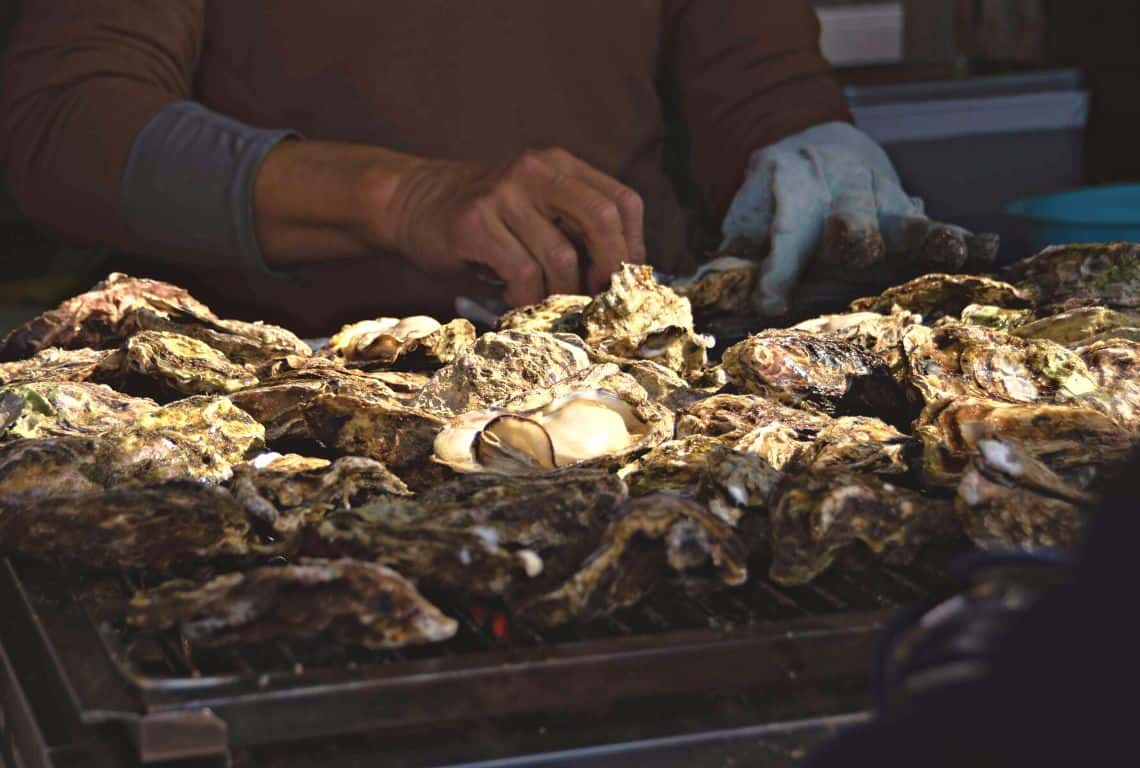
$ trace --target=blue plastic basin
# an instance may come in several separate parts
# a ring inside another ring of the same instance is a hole
[[[1140,185],[1116,185],[1080,189],[1058,194],[1026,199],[1009,204],[1006,209],[1008,213],[1021,219],[1029,225],[1027,233],[1035,251],[1056,244],[1123,242],[1140,242]]]

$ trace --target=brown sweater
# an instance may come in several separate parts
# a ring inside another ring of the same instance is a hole
[[[14,194],[26,215],[67,239],[138,251],[116,208],[119,181],[134,136],[161,108],[187,98],[257,127],[297,129],[308,138],[374,144],[417,155],[487,162],[506,161],[526,149],[560,146],[638,190],[646,203],[646,233],[651,261],[670,271],[691,267],[680,208],[663,166],[664,122],[658,88],[663,73],[673,79],[690,138],[693,176],[707,208],[719,217],[732,199],[752,150],[820,122],[849,119],[843,99],[817,49],[818,26],[806,0],[323,0],[23,0],[24,12],[7,57],[0,109],[0,145]],[[306,331],[361,315],[422,309],[445,311],[453,295],[469,287],[424,276],[390,255],[303,269],[287,281],[262,274],[200,274],[188,281],[206,298],[238,314],[271,316]]]

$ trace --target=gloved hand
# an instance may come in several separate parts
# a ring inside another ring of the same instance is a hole
[[[827,273],[864,274],[889,261],[894,269],[914,267],[914,271],[957,271],[965,268],[986,269],[996,258],[997,238],[992,235],[974,235],[959,227],[933,222],[925,216],[922,200],[907,196],[885,151],[865,134],[845,122],[819,125],[752,154],[747,176],[731,205],[721,228],[725,245],[740,237],[768,245],[768,254],[762,263],[753,303],[766,316],[786,314],[789,295],[814,258]]]

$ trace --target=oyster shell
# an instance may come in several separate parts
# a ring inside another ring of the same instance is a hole
[[[1083,398],[1083,402],[1104,412],[1134,434],[1140,433],[1140,342],[1118,339],[1096,342],[1077,350],[1086,365],[1097,387],[1095,391]]]
[[[0,384],[55,381],[60,382],[79,382],[96,381],[98,372],[102,363],[115,352],[111,350],[77,349],[61,349],[52,347],[42,350],[30,358],[0,364]]]
[[[1016,330],[1033,321],[1034,313],[1031,309],[1013,309],[984,304],[972,304],[963,308],[960,316],[961,322],[1023,335]]]
[[[710,448],[707,454],[697,489],[697,498],[705,503],[711,513],[735,526],[750,520],[752,540],[766,534],[766,525],[761,524],[756,513],[765,513],[771,496],[783,474],[760,456],[730,449],[721,444]],[[753,541],[752,550],[758,546],[758,542]]]
[[[688,299],[695,314],[704,317],[719,315],[743,315],[752,313],[752,297],[759,273],[759,263],[732,255],[721,255],[705,263],[692,275],[674,280],[669,284],[677,294]]]
[[[850,312],[867,312],[890,313],[895,307],[922,315],[928,323],[943,317],[958,317],[965,307],[974,304],[982,304],[1011,309],[1020,309],[1033,307],[1031,295],[1010,284],[989,277],[935,273],[921,276],[903,284],[888,289],[877,296],[858,299],[850,303]]]
[[[1073,546],[1077,540],[1089,507],[1098,502],[1095,496],[1072,487],[1014,442],[1002,440],[981,440],[978,445],[979,451],[962,477],[955,504],[963,530],[978,547],[1005,549],[1012,547],[1031,549]]]
[[[321,518],[330,511],[363,505],[380,496],[411,494],[406,485],[379,462],[361,457],[342,457],[333,462],[326,459],[269,453],[234,467],[234,475],[230,484],[231,491],[250,515],[268,524],[280,534],[293,534],[304,524]]]
[[[414,401],[416,408],[447,414],[456,414],[497,405],[513,397],[531,390],[550,386],[560,380],[587,367],[590,363],[587,354],[580,348],[548,333],[515,331],[485,334],[478,339],[471,350],[437,372]]]
[[[841,342],[850,343],[865,351],[881,356],[892,372],[899,371],[901,354],[899,347],[903,333],[909,326],[922,324],[922,316],[896,307],[890,314],[885,315],[874,312],[859,312],[823,316],[797,324],[790,329],[821,335]]]
[[[1045,339],[1070,347],[1113,338],[1132,338],[1140,336],[1140,311],[1119,311],[1101,307],[1082,307],[1046,317],[1024,324],[1012,332],[1019,337],[1033,339]]]
[[[874,554],[890,564],[910,563],[927,543],[955,529],[954,505],[947,501],[927,497],[874,476],[832,471],[810,471],[786,476],[774,493],[769,509],[772,553],[771,579],[786,585],[805,584],[828,569],[842,552],[861,542]]]
[[[372,458],[397,471],[425,463],[432,454],[433,442],[446,423],[440,416],[407,405],[395,397],[354,393],[327,393],[316,397],[302,407],[309,432],[325,444],[348,454]]]
[[[911,391],[923,405],[948,397],[959,396],[976,396],[1015,402],[1061,402],[1070,401],[1093,392],[1097,388],[1087,367],[1079,356],[1059,345],[1043,340],[1025,340],[983,327],[951,322],[932,328],[917,326],[906,330],[902,343],[904,376]]]
[[[747,581],[748,544],[736,529],[698,503],[668,494],[658,494],[632,500],[622,507],[606,530],[597,548],[574,574],[557,587],[521,605],[518,614],[523,621],[542,626],[553,626],[605,616],[640,601],[672,572],[683,577],[707,569],[721,586],[735,586]]]
[[[696,435],[715,437],[727,444],[739,441],[755,429],[772,426],[785,427],[799,434],[814,436],[816,432],[830,421],[828,416],[787,406],[773,400],[755,395],[716,394],[684,407],[677,415],[676,436],[680,438]]]
[[[375,649],[394,648],[446,640],[455,635],[458,625],[418,593],[414,586],[396,572],[381,565],[344,559],[335,561],[304,560],[294,565],[258,568],[244,573],[223,574],[202,585],[175,580],[136,594],[130,603],[127,620],[131,626],[146,631],[179,630],[183,638],[195,647],[213,647],[322,636],[339,643]]]
[[[732,384],[747,393],[773,398],[785,404],[830,414],[849,412],[884,413],[897,409],[899,397],[898,386],[882,358],[866,351],[849,342],[842,342],[800,331],[763,331],[729,348],[724,352],[722,363]]]
[[[467,413],[452,420],[436,437],[433,447],[436,460],[460,472],[492,472],[506,474],[527,474],[610,457],[616,460],[659,444],[673,434],[673,414],[663,406],[648,399],[641,387],[628,377],[620,384],[623,375],[615,369],[605,380],[608,386],[599,388],[573,387],[568,380],[548,390],[530,393],[507,403],[503,408]]]
[[[433,318],[425,316],[414,316],[403,318],[382,318],[360,322],[345,326],[329,340],[329,353],[351,366],[368,369],[398,366],[407,370],[432,370],[452,362],[473,345],[476,337],[475,327],[466,319],[457,319],[443,325]]]
[[[892,477],[897,477],[908,474],[910,470],[907,458],[913,439],[875,417],[838,417],[821,428],[811,442],[798,448],[787,464],[786,471],[813,470],[841,470]]]
[[[978,456],[978,444],[984,440],[1001,439],[1017,442],[1023,450],[1038,458],[1080,488],[1088,488],[1105,473],[1122,466],[1132,453],[1132,435],[1106,415],[1085,406],[1018,404],[975,398],[953,398],[932,403],[922,413],[916,423],[916,434],[923,446],[923,480],[928,487],[950,489],[957,485],[972,458]]]
[[[195,394],[226,394],[258,384],[258,380],[249,367],[232,363],[224,354],[201,341],[176,333],[153,331],[141,331],[130,337],[118,352],[104,360],[100,368],[100,378],[120,390],[154,397],[164,402]]]
[[[684,496],[695,492],[698,481],[704,472],[710,451],[721,443],[715,438],[697,435],[662,443],[641,457],[621,468],[617,474],[627,483],[631,496],[636,497],[659,492],[668,492]]]
[[[573,469],[539,477],[515,477],[468,475],[430,487],[414,498],[386,497],[364,506],[332,514],[306,533],[303,551],[324,556],[349,556],[373,560],[397,569],[426,588],[470,596],[516,597],[541,592],[567,578],[593,549],[618,505],[627,497],[624,483],[607,471]]]
[[[251,553],[250,527],[243,512],[229,492],[195,482],[177,482],[143,487],[91,490],[65,495],[26,494],[18,496],[0,495],[0,551],[49,562],[65,561],[100,570],[142,569],[166,573],[175,569],[222,558],[243,558]]]
[[[1034,299],[1043,313],[1053,314],[1068,309],[1087,306],[1104,306],[1117,309],[1140,309],[1140,245],[1117,243],[1113,244],[1069,245],[1051,247],[1036,255],[1010,265],[1003,274]]]
[[[158,405],[152,400],[128,396],[115,391],[104,385],[79,382],[36,382],[0,387],[0,440],[31,439],[72,435],[93,435],[112,430],[129,428],[143,415],[156,411]]]
[[[497,328],[500,332],[511,330],[537,332],[583,334],[582,313],[592,300],[590,296],[562,294],[555,294],[549,296],[540,303],[511,310],[501,316]]]

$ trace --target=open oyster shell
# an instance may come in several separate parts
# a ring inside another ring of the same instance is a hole
[[[413,403],[418,408],[444,414],[456,414],[497,405],[513,397],[531,390],[549,386],[589,365],[589,359],[584,350],[549,333],[514,331],[485,334],[478,339],[471,350],[437,372]]]
[[[901,285],[890,288],[876,296],[859,299],[851,303],[850,311],[889,314],[896,307],[923,316],[927,322],[933,322],[943,317],[958,317],[965,307],[976,303],[1011,309],[1022,309],[1034,306],[1031,295],[1008,283],[982,276],[933,273],[921,276]]]
[[[575,388],[561,393],[558,388],[532,393],[508,403],[502,408],[466,413],[450,422],[434,440],[435,459],[459,472],[491,472],[505,474],[528,474],[603,459],[620,463],[623,458],[658,445],[673,434],[673,414],[663,406],[648,399],[643,390],[631,378],[622,386],[612,386],[624,376],[614,370],[607,388]]]
[[[48,347],[29,358],[0,364],[0,384],[12,384],[32,382],[76,382],[99,381],[98,373],[103,362],[109,357],[116,354],[114,350],[76,349],[63,349]]]
[[[1073,487],[1016,443],[1008,440],[989,439],[978,442],[979,451],[962,477],[955,502],[956,508],[963,530],[978,547],[1005,549],[1013,547],[1032,550],[1042,548],[1069,547],[1076,543],[1088,509],[1098,501],[1097,497]]]
[[[33,382],[0,388],[0,440],[55,437],[71,435],[95,435],[111,430],[130,428],[142,416],[156,410],[159,406],[152,400],[124,395],[103,385],[79,382]]]
[[[177,629],[189,644],[206,648],[323,636],[340,643],[375,649],[394,648],[446,640],[456,634],[458,623],[445,615],[416,591],[415,587],[396,572],[381,565],[345,559],[334,561],[312,559],[281,567],[264,567],[217,577],[202,585],[176,580],[136,594],[129,605],[128,624],[138,629],[153,631]]]
[[[985,440],[1001,439],[1018,443],[1022,450],[1038,458],[1080,488],[1088,488],[1105,473],[1122,466],[1132,454],[1133,435],[1106,415],[1087,407],[1066,405],[1020,404],[976,398],[960,397],[935,402],[927,407],[916,422],[916,434],[923,446],[923,481],[929,487],[947,489],[955,487],[972,459],[978,455],[978,444]]]
[[[763,331],[729,348],[724,352],[722,363],[732,384],[745,392],[779,400],[785,404],[830,414],[853,412],[877,414],[896,409],[898,405],[898,387],[883,359],[848,342],[842,342],[801,331]]]
[[[201,341],[178,333],[155,331],[140,331],[126,340],[122,348],[104,360],[100,368],[100,377],[120,390],[151,396],[164,402],[190,395],[228,394],[259,383],[249,366],[233,364],[223,353]]]
[[[956,529],[954,511],[951,502],[927,497],[874,476],[832,471],[811,471],[787,475],[776,490],[769,508],[772,552],[771,578],[779,583],[791,585],[807,583],[829,568],[843,551],[860,542],[884,561],[895,564],[908,564],[927,543]]]
[[[433,370],[452,362],[473,345],[476,337],[475,327],[466,319],[458,319],[445,324],[426,316],[412,316],[403,318],[382,318],[364,321],[345,326],[329,340],[329,353],[351,366],[367,369],[393,367],[416,371]]]
[[[1103,306],[1118,309],[1140,308],[1140,245],[1118,243],[1114,244],[1066,245],[1051,247],[1036,255],[1010,265],[1003,274],[1034,300],[1042,312],[1050,314],[1078,307]]]

